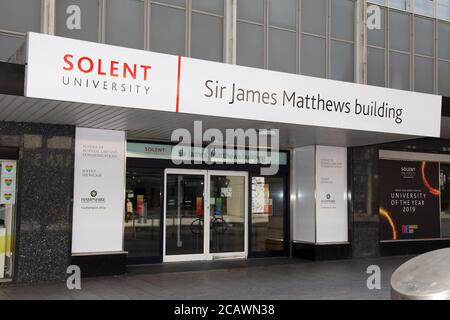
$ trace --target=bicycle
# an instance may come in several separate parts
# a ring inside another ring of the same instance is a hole
[[[228,228],[228,223],[221,216],[217,217],[215,213],[211,218],[210,225],[213,230],[217,233],[224,233]],[[202,234],[203,230],[204,220],[203,216],[196,219],[191,223],[190,228],[191,232],[196,235]]]

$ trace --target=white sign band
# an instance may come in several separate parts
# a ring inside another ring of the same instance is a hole
[[[304,76],[270,71],[131,49],[34,33],[28,33],[28,44],[25,95],[30,97],[173,112],[303,125],[421,136],[440,137],[442,97],[438,96]]]

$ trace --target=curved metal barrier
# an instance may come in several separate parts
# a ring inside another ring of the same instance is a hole
[[[446,248],[426,253],[413,258],[400,266],[393,274],[391,278],[391,299],[396,300],[450,300],[450,248]]]

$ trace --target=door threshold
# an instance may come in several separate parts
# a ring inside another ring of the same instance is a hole
[[[130,266],[126,269],[129,274],[155,274],[164,273],[187,272],[191,272],[226,269],[248,268],[282,264],[302,263],[297,259],[292,259],[288,257],[265,257],[263,258],[254,258],[240,259],[232,258],[213,260],[194,261],[172,262],[166,262],[150,265]]]
[[[224,260],[245,260],[249,259],[245,256],[213,256],[211,260],[213,261]]]

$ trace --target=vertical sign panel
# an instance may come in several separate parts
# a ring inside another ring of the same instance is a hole
[[[77,128],[76,133],[75,156],[74,191],[72,253],[93,253],[123,251],[123,224],[125,185],[125,132],[119,131]]]
[[[344,242],[348,241],[348,223],[347,200],[347,148],[334,147],[316,146],[316,203],[317,243],[338,242]]]

